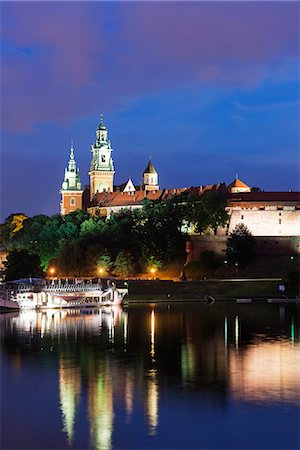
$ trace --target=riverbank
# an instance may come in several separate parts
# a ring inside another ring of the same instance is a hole
[[[129,293],[126,297],[126,301],[131,304],[145,302],[175,302],[179,301],[183,302],[200,301],[207,295],[214,297],[216,301],[236,301],[236,299],[251,299],[255,301],[265,301],[269,298],[278,298],[283,297],[278,286],[283,284],[281,277],[274,279],[238,279],[208,280],[181,282],[166,280],[132,280],[128,282]],[[288,297],[296,297],[299,293],[297,287],[286,287],[284,294]]]

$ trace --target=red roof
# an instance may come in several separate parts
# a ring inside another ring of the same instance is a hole
[[[227,194],[227,198],[231,204],[235,203],[244,202],[256,202],[267,203],[278,202],[280,203],[285,202],[296,203],[300,203],[300,192],[243,192],[241,193],[231,193]]]
[[[233,182],[228,185],[229,190],[231,188],[237,187],[235,188],[246,188],[250,189],[250,187],[240,180],[239,179],[235,179]]]
[[[216,190],[220,189],[220,184],[216,185],[211,185],[205,186],[184,188],[168,189],[163,189],[155,191],[146,191],[142,190],[133,192],[106,192],[96,193],[89,207],[97,206],[104,207],[122,207],[138,205],[142,205],[143,200],[147,198],[152,201],[165,199],[174,195],[178,195],[186,191],[194,195],[201,195],[205,192],[212,190]]]

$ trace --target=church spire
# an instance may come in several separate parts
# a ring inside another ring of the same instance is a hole
[[[64,215],[76,210],[77,209],[82,209],[82,185],[80,180],[79,171],[77,167],[75,159],[73,141],[71,141],[70,151],[70,155],[68,165],[65,169],[64,180],[62,184],[62,187],[60,192],[62,196],[61,205],[61,214]]]
[[[62,190],[81,190],[82,187],[79,174],[79,170],[77,167],[75,159],[73,142],[70,147],[70,156],[67,168],[65,169],[65,173],[64,180],[62,184]]]
[[[144,190],[149,191],[154,191],[159,190],[158,179],[158,174],[152,162],[151,157],[150,158],[148,164],[146,168],[143,173],[143,180]]]

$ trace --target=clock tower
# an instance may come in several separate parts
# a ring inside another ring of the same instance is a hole
[[[113,192],[114,168],[112,157],[111,155],[112,151],[111,144],[108,138],[108,132],[103,120],[103,114],[100,117],[100,123],[96,132],[96,142],[91,146],[92,150],[92,160],[89,174],[90,176],[90,199],[91,201],[96,192]]]

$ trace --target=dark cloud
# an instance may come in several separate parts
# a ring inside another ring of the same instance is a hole
[[[98,111],[123,108],[130,99],[162,90],[183,87],[193,84],[215,86],[251,88],[267,78],[289,77],[299,52],[299,31],[297,15],[299,4],[293,3],[190,2],[178,2],[152,3],[148,2],[118,3],[112,6],[106,3],[84,2],[18,2],[2,5],[3,44],[2,81],[2,116],[4,129],[17,132],[28,131],[38,123],[66,123],[86,114]]]

